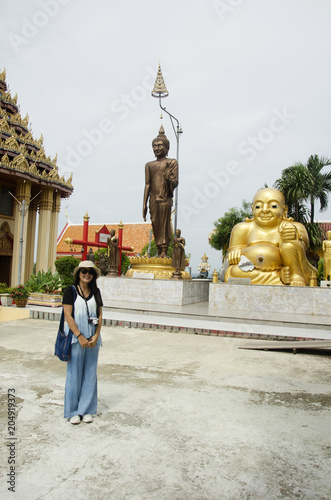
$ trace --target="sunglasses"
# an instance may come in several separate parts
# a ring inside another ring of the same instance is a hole
[[[84,268],[80,270],[83,275],[87,274],[91,274],[89,275],[93,276],[95,275],[95,273],[93,269],[88,269]]]

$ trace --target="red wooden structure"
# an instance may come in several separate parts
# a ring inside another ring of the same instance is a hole
[[[107,248],[107,240],[110,233],[106,226],[103,226],[96,234],[94,242],[88,241],[88,237],[89,217],[87,212],[83,219],[83,239],[81,240],[69,238],[65,239],[65,243],[69,244],[77,245],[81,245],[83,249],[82,256],[82,260],[87,260],[88,247]],[[121,276],[121,263],[122,251],[128,251],[133,252],[133,247],[126,247],[122,245],[123,237],[123,225],[121,221],[118,227],[118,242],[119,240],[118,248],[120,252],[120,264],[118,270],[118,275]]]

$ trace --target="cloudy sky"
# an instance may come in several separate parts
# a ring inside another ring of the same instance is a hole
[[[73,223],[80,223],[87,210],[93,223],[120,222],[141,222],[145,163],[153,159],[151,141],[157,135],[161,122],[158,100],[150,96],[159,62],[170,95],[161,102],[178,118],[182,127],[179,156],[180,171],[178,225],[186,239],[187,252],[191,254],[192,271],[196,270],[202,255],[206,253],[213,269],[221,267],[220,254],[209,246],[208,237],[217,219],[232,206],[240,206],[243,199],[251,200],[257,190],[267,183],[270,187],[285,168],[297,161],[306,162],[310,154],[331,155],[330,70],[330,33],[331,3],[327,0],[171,0],[162,3],[148,0],[0,0],[0,70],[6,67],[8,83],[13,96],[17,91],[22,117],[28,111],[34,137],[43,135],[46,154],[53,157],[57,152],[60,174],[67,178],[73,172],[74,194],[62,203],[59,231],[66,222],[64,207]],[[169,157],[176,157],[176,140],[168,117],[164,116],[162,122],[171,144]],[[331,221],[331,204],[327,212],[317,214],[317,218]]]

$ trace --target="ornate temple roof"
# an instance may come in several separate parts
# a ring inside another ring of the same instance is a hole
[[[29,124],[29,115],[22,118],[17,103],[17,93],[13,98],[7,87],[6,80],[6,73],[4,69],[0,74],[0,173],[9,179],[15,177],[25,178],[34,184],[56,188],[61,193],[61,197],[65,198],[70,196],[73,190],[72,179],[72,174],[67,180],[59,175],[57,164],[57,155],[52,159],[46,155],[43,144],[43,135],[38,139],[34,139]]]

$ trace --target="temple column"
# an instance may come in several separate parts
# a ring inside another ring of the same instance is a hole
[[[61,194],[55,189],[53,196],[53,206],[51,216],[50,242],[49,245],[49,253],[48,268],[51,268],[53,274],[56,271],[54,263],[55,263],[56,257],[57,241],[58,221],[61,204]]]
[[[45,271],[49,270],[49,265],[51,225],[51,219],[53,204],[53,190],[49,188],[44,188],[40,196],[39,203],[39,219],[38,234],[37,251],[36,272],[44,270]]]
[[[15,203],[14,212],[15,227],[14,228],[13,254],[12,263],[11,286],[15,286],[24,282],[26,262],[25,256],[26,254],[27,232],[29,217],[29,204],[31,196],[31,183],[24,180],[17,181],[15,192],[15,197],[21,204]],[[21,235],[22,221],[23,223],[23,242],[21,242]],[[23,199],[25,202],[25,207],[23,212]],[[20,276],[18,276],[19,272],[20,268]],[[20,254],[20,247],[21,249],[21,257]]]
[[[30,204],[29,209],[29,213],[27,227],[27,234],[26,249],[25,266],[24,281],[26,281],[30,278],[33,273],[34,258],[35,248],[36,222],[37,210],[37,203],[34,199]]]

